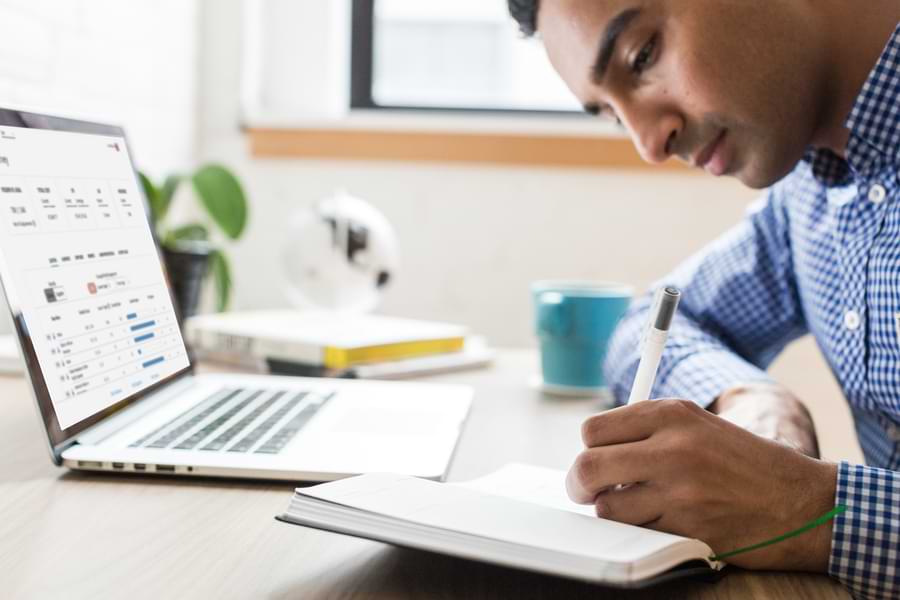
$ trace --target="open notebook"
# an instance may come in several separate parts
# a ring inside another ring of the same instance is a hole
[[[681,576],[715,573],[725,565],[708,559],[714,552],[704,542],[596,518],[591,507],[576,505],[565,496],[564,472],[514,463],[480,479],[462,483],[440,483],[394,474],[368,474],[296,490],[287,511],[278,518],[282,521],[428,551],[615,586],[638,587]]]

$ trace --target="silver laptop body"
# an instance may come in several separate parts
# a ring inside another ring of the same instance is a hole
[[[471,403],[472,391],[466,386],[229,374],[195,374],[186,349],[158,245],[149,223],[147,207],[121,127],[0,108],[0,280],[7,298],[37,408],[47,434],[53,462],[70,468],[128,473],[324,481],[364,472],[389,471],[441,480],[446,475]]]

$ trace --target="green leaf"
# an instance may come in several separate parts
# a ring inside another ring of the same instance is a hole
[[[195,190],[212,218],[228,237],[236,239],[240,236],[246,226],[248,209],[245,195],[239,182],[228,170],[219,165],[208,165],[195,172],[192,178]]]
[[[159,223],[162,219],[164,215],[160,213],[160,208],[161,196],[160,191],[143,172],[138,171],[139,179],[150,207],[152,219],[155,224]]]
[[[223,252],[219,250],[215,250],[210,254],[211,262],[211,266],[216,292],[216,302],[217,310],[221,312],[226,310],[229,304],[232,285],[229,263]]]
[[[168,211],[175,194],[177,188],[183,178],[181,175],[170,175],[165,180],[162,186],[159,190],[159,207],[160,219],[164,218]]]
[[[182,240],[200,240],[205,241],[209,239],[209,234],[208,229],[204,225],[197,223],[192,223],[175,228],[168,232],[166,239],[167,241],[171,240],[175,241]]]

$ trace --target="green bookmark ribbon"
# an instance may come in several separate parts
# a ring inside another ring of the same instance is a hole
[[[826,523],[838,515],[846,511],[848,506],[842,504],[836,506],[834,509],[797,529],[768,540],[753,545],[712,556],[709,560],[718,561],[740,554],[755,550],[775,544],[799,535]]]

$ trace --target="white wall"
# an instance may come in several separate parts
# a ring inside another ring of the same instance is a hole
[[[529,282],[541,278],[582,278],[622,280],[642,289],[741,215],[749,194],[740,189],[705,178],[608,172],[493,168],[441,165],[255,161],[221,152],[219,147],[205,155],[237,165],[254,197],[253,217],[245,241],[232,252],[238,279],[236,306],[271,307],[286,304],[280,288],[279,253],[286,234],[283,228],[290,212],[342,187],[367,199],[384,212],[397,230],[403,255],[399,277],[384,299],[383,312],[467,323],[501,345],[531,344]]]
[[[529,281],[552,277],[624,280],[640,290],[739,219],[748,203],[758,195],[734,182],[695,175],[636,172],[360,162],[332,162],[305,160],[253,160],[240,130],[240,75],[228,65],[241,64],[243,18],[240,0],[205,0],[202,9],[200,104],[200,158],[227,162],[242,176],[252,202],[251,221],[245,239],[230,249],[236,275],[235,308],[287,306],[280,281],[279,256],[289,214],[342,187],[372,202],[394,223],[400,239],[403,262],[399,278],[386,296],[381,313],[464,322],[499,346],[532,346]],[[794,345],[772,370],[809,403],[831,458],[859,459],[860,453],[849,427],[848,411],[811,340]],[[298,71],[303,69],[303,55],[296,57]]]
[[[125,125],[139,165],[154,174],[191,166],[195,151],[195,138],[197,3],[190,0],[0,0],[0,21],[3,33],[0,37],[0,106],[13,104],[65,114],[74,114]]]

